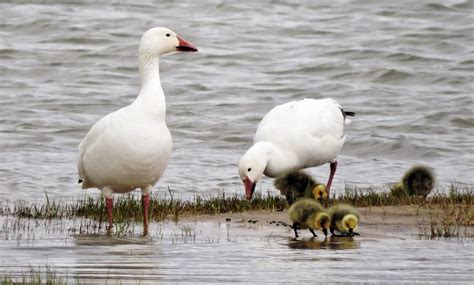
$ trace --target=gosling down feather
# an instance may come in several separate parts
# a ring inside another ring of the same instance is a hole
[[[360,216],[357,210],[353,206],[346,204],[336,204],[329,209],[328,213],[331,219],[330,230],[331,234],[335,236],[339,236],[334,232],[337,231],[343,235],[341,236],[347,236],[360,235],[353,231],[358,227]]]
[[[297,170],[283,175],[274,180],[274,186],[280,191],[281,195],[284,195],[289,205],[293,204],[297,200],[301,198],[312,198],[317,200],[322,203],[324,202],[327,197],[327,193],[325,185],[321,184],[316,181],[309,175],[303,171]]]
[[[301,198],[291,205],[288,211],[290,218],[293,223],[293,227],[296,239],[298,237],[297,228],[306,229],[307,227],[314,237],[318,237],[314,231],[315,230],[322,230],[325,236],[327,236],[327,231],[330,226],[331,221],[329,216],[321,205],[321,204],[316,201],[312,199],[305,198]]]
[[[421,165],[415,165],[405,172],[400,182],[397,183],[391,187],[390,193],[394,196],[400,198],[410,196],[420,196],[426,198],[430,194],[434,187],[436,183],[436,179],[434,174],[432,170],[428,167]]]

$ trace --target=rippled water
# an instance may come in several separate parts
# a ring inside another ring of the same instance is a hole
[[[236,168],[239,158],[250,145],[258,122],[274,105],[297,99],[334,97],[348,110],[357,112],[357,116],[346,129],[348,140],[339,158],[340,166],[335,179],[336,191],[342,191],[344,184],[381,186],[398,180],[412,163],[427,163],[435,168],[441,184],[460,183],[474,184],[473,134],[474,130],[472,83],[474,66],[473,2],[443,1],[436,3],[425,1],[358,1],[287,3],[276,1],[260,1],[256,3],[226,3],[219,1],[160,1],[156,3],[142,1],[135,4],[26,4],[0,3],[0,123],[0,195],[26,199],[44,199],[44,191],[57,198],[84,195],[76,181],[77,146],[92,124],[104,115],[132,102],[139,89],[137,66],[137,46],[142,33],[151,26],[168,26],[199,47],[199,54],[171,54],[161,60],[161,74],[168,105],[167,121],[174,139],[173,155],[165,174],[156,188],[162,190],[168,186],[185,198],[197,193],[244,193]],[[312,171],[325,182],[330,168],[327,164]],[[260,192],[272,191],[270,178],[260,185]]]
[[[449,284],[472,283],[473,245],[472,241],[444,240],[421,240],[402,230],[389,234],[378,232],[378,225],[360,227],[361,236],[354,238],[322,238],[310,239],[311,234],[307,231],[300,232],[301,237],[297,240],[292,239],[293,232],[288,228],[267,222],[254,224],[245,220],[171,223],[153,223],[149,237],[139,237],[140,228],[128,229],[123,236],[108,237],[102,234],[90,234],[95,231],[77,222],[66,221],[51,223],[25,220],[21,221],[0,219],[0,222],[7,231],[1,232],[0,255],[4,272],[8,272],[10,277],[20,277],[31,268],[45,272],[45,264],[63,280],[86,282],[107,282],[111,284],[145,284],[160,282],[169,283],[184,282],[213,283],[282,284],[336,282],[406,283],[421,282],[425,284],[440,282]],[[78,233],[80,228],[86,233]]]
[[[67,200],[84,194],[77,183],[77,146],[88,130],[100,117],[132,102],[138,92],[137,49],[141,34],[152,26],[170,27],[198,47],[200,53],[168,55],[161,60],[162,81],[167,100],[167,122],[174,139],[173,155],[164,176],[155,188],[156,192],[165,193],[168,186],[182,198],[189,198],[197,193],[214,194],[220,192],[244,194],[236,169],[239,158],[250,145],[259,120],[275,105],[296,99],[332,97],[358,115],[346,129],[348,139],[340,156],[334,191],[342,192],[345,184],[382,186],[397,181],[405,170],[414,163],[426,163],[435,168],[441,185],[456,183],[474,185],[474,162],[473,73],[474,69],[473,2],[461,0],[445,1],[365,1],[259,1],[255,3],[229,3],[222,1],[133,1],[129,3],[101,4],[92,2],[53,4],[0,3],[0,196],[1,200],[44,199],[46,191],[50,198]],[[197,240],[190,240],[179,226],[154,224],[154,231],[149,239],[136,238],[132,235],[108,238],[70,233],[67,225],[53,231],[43,226],[26,230],[28,236],[13,237],[3,228],[0,259],[5,269],[49,264],[74,276],[108,279],[135,280],[138,275],[144,280],[185,281],[194,280],[224,282],[240,281],[299,282],[366,280],[377,282],[410,280],[452,282],[472,280],[472,243],[394,239],[363,237],[344,250],[330,250],[336,243],[292,243],[287,231],[272,233],[276,229],[258,228],[259,232],[268,230],[268,238],[258,238],[254,230],[228,229],[226,225],[199,223],[190,227],[198,231]],[[329,174],[329,165],[311,171],[324,182]],[[258,191],[272,192],[271,179],[264,179]],[[300,250],[307,247],[326,250]],[[87,195],[97,195],[98,191],[89,191]],[[295,277],[294,271],[306,273]]]

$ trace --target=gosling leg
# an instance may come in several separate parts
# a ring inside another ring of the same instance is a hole
[[[313,237],[317,237],[317,236],[313,229],[309,228],[309,230],[313,235]]]
[[[294,221],[293,226],[294,231],[295,235],[295,238],[298,238],[297,227],[297,225]]]

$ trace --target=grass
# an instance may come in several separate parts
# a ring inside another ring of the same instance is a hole
[[[378,193],[370,189],[360,190],[355,188],[351,189],[346,189],[345,193],[336,197],[332,202],[335,203],[341,202],[351,204],[357,207],[386,206],[417,205],[418,207],[427,209],[428,220],[422,215],[419,221],[418,226],[419,236],[427,238],[471,238],[470,227],[474,226],[474,194],[472,188],[460,188],[452,185],[447,189],[440,189],[426,199],[420,196],[394,195],[388,192]]]
[[[163,199],[159,199],[154,195],[150,200],[149,215],[149,219],[153,221],[160,221],[168,219],[176,221],[183,216],[202,215],[213,215],[222,213],[241,212],[252,210],[271,210],[282,209],[286,207],[286,202],[284,198],[267,195],[267,196],[256,195],[250,202],[238,196],[227,196],[223,194],[215,197],[207,196],[198,196],[190,201],[180,200],[171,198]],[[13,216],[21,218],[38,219],[72,219],[80,217],[101,221],[106,221],[106,215],[105,204],[103,198],[95,199],[88,197],[84,197],[72,203],[65,203],[61,201],[50,201],[47,197],[46,202],[35,202],[31,203],[19,202],[14,202],[12,206],[7,204],[0,206],[0,216]],[[141,199],[131,195],[118,195],[114,200],[113,216],[115,222],[119,223],[129,221],[142,221],[142,212]]]
[[[419,231],[421,236],[432,237],[451,237],[466,236],[467,228],[473,226],[474,214],[473,207],[474,197],[472,188],[461,188],[452,186],[448,189],[440,189],[425,200],[421,197],[397,196],[392,195],[388,192],[377,192],[371,189],[347,188],[344,194],[332,198],[330,204],[343,202],[351,204],[357,207],[415,205],[429,208],[430,219],[421,221]],[[288,207],[284,197],[267,195],[255,195],[254,199],[248,201],[237,195],[229,196],[223,194],[216,196],[197,196],[190,201],[174,199],[172,195],[168,198],[160,199],[155,195],[150,199],[149,217],[151,221],[158,221],[169,220],[178,221],[181,217],[200,215],[211,215],[240,212],[255,210],[280,210]],[[86,196],[72,203],[65,203],[61,201],[51,201],[46,194],[46,201],[29,203],[21,202],[14,202],[12,206],[7,204],[0,205],[0,215],[20,218],[49,220],[56,219],[69,219],[84,218],[101,223],[106,220],[105,202],[103,198],[95,199]],[[142,212],[141,199],[133,195],[117,195],[114,201],[114,223],[126,229],[130,223],[142,221]],[[85,223],[85,227],[96,225]]]
[[[0,284],[3,285],[26,284],[38,285],[43,284],[68,284],[68,282],[66,281],[50,268],[47,265],[44,272],[40,269],[37,270],[32,267],[30,267],[27,271],[23,271],[20,276],[11,276],[8,272],[4,272],[3,276],[0,279]],[[77,281],[75,284],[79,284]]]

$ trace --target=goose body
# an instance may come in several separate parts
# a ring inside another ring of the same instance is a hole
[[[136,101],[130,105],[106,116],[99,120],[92,128],[79,146],[80,158],[78,164],[79,173],[83,183],[82,187],[85,189],[93,187],[101,189],[108,187],[114,192],[120,193],[129,192],[138,188],[144,188],[155,185],[164,172],[169,161],[172,148],[172,139],[164,118],[164,108],[157,106],[158,110],[163,109],[162,113],[149,114],[143,110],[145,106]]]
[[[165,121],[166,109],[165,97],[161,85],[159,71],[159,57],[164,54],[175,51],[198,51],[195,47],[178,36],[171,30],[164,28],[152,28],[144,33],[140,42],[139,53],[139,68],[141,83],[141,89],[136,99],[129,105],[105,116],[93,125],[78,147],[79,155],[77,166],[83,189],[92,188],[100,188],[105,198],[110,230],[112,226],[112,197],[114,193],[126,193],[138,188],[142,189],[142,197],[144,213],[144,233],[147,234],[149,195],[152,188],[158,181],[163,174],[169,161],[172,148],[172,138]]]
[[[344,144],[346,137],[343,133],[344,125],[350,122],[345,116],[354,116],[353,112],[345,112],[335,100],[328,98],[324,99],[306,99],[290,102],[274,107],[262,120],[259,124],[254,137],[253,145],[242,157],[239,164],[239,173],[245,185],[247,198],[251,198],[256,184],[263,174],[269,177],[277,177],[283,174],[297,170],[321,165],[327,163],[331,163],[331,173],[327,185],[328,194],[337,165],[336,158]]]

